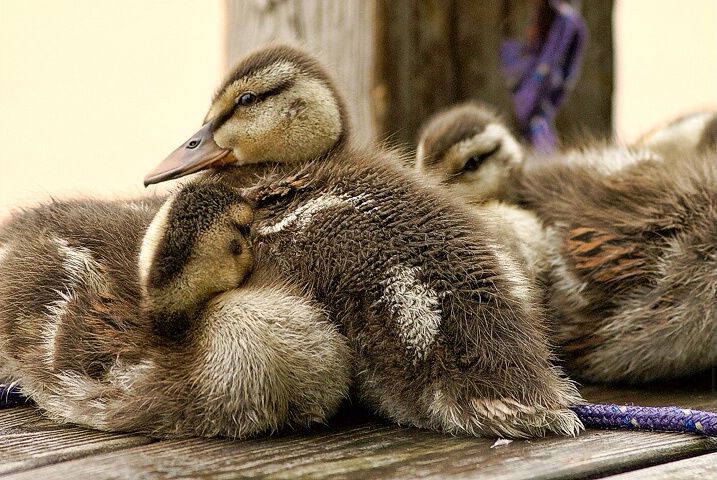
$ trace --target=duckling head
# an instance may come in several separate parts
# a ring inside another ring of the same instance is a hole
[[[279,45],[261,49],[245,57],[228,76],[214,97],[202,128],[145,177],[145,185],[162,182],[208,168],[233,163],[239,165],[258,164],[299,163],[320,157],[343,145],[348,137],[349,121],[344,103],[328,74],[312,55],[293,47]]]
[[[144,236],[139,259],[139,276],[146,310],[154,331],[164,338],[179,340],[188,332],[197,313],[207,301],[217,294],[237,287],[245,281],[253,269],[253,254],[249,235],[253,214],[252,209],[235,190],[223,185],[189,184],[170,198],[157,213]]]
[[[515,200],[515,177],[523,165],[524,157],[522,148],[496,114],[476,102],[468,102],[447,109],[435,115],[422,128],[418,139],[415,167],[419,172],[432,178],[461,197],[472,203],[481,203],[488,200],[500,200],[511,201]]]

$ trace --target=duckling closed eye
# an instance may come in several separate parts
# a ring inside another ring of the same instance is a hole
[[[166,199],[160,198],[126,201],[58,201],[16,214],[0,227],[0,376],[20,382],[23,394],[35,402],[51,418],[102,430],[140,432],[156,436],[222,436],[241,438],[289,426],[299,427],[327,421],[347,395],[352,372],[351,354],[345,339],[328,320],[325,312],[263,263],[252,269],[251,225],[252,211],[234,190],[217,186],[190,187]]]
[[[516,201],[515,182],[523,163],[523,152],[521,146],[496,114],[488,108],[476,102],[467,102],[444,110],[429,119],[422,128],[418,139],[415,167],[417,171],[435,180],[453,193],[472,203],[478,203],[490,200]]]

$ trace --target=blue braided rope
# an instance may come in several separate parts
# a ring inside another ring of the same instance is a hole
[[[717,413],[676,407],[652,407],[588,404],[584,404],[571,407],[586,427],[597,428],[618,428],[638,430],[696,433],[708,436],[717,436]]]
[[[15,383],[11,383],[7,384],[0,384],[0,408],[4,408],[24,404],[30,402],[30,399],[22,395],[19,384]]]

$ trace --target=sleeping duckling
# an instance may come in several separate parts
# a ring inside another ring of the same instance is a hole
[[[242,202],[218,203],[218,196],[199,188],[189,189],[171,197],[160,210],[163,199],[126,202],[81,201],[58,202],[14,216],[1,230],[0,289],[0,360],[5,376],[20,381],[26,394],[53,419],[110,431],[132,431],[158,436],[222,436],[241,438],[290,426],[305,426],[328,419],[347,395],[351,376],[351,354],[344,339],[327,320],[323,311],[286,284],[279,282],[270,268],[254,267],[248,233],[252,211]]]
[[[714,152],[717,148],[717,111],[705,111],[691,113],[678,117],[666,125],[654,128],[636,141],[635,146],[639,148],[645,148],[658,154],[667,156],[671,158],[678,158],[684,155],[692,155],[696,152],[701,153]]]
[[[281,273],[323,306],[350,341],[357,363],[357,391],[362,401],[377,412],[397,422],[446,432],[521,437],[554,433],[575,435],[582,425],[568,407],[580,399],[575,386],[551,364],[552,356],[545,339],[543,314],[527,280],[512,257],[473,216],[429,188],[416,177],[396,167],[392,152],[353,148],[344,103],[325,70],[309,54],[290,47],[278,46],[260,50],[241,61],[215,96],[204,127],[145,178],[145,183],[154,183],[220,164],[224,167],[197,180],[200,184],[239,187],[245,200],[251,202],[255,217],[251,235],[257,262],[277,263]]]
[[[527,275],[532,281],[545,282],[551,254],[551,247],[539,218],[533,213],[516,205],[519,197],[518,187],[525,159],[523,148],[497,115],[488,107],[473,100],[446,109],[433,116],[422,126],[418,139],[414,167],[417,172],[450,196],[461,200],[471,206],[472,212],[494,231],[496,236],[521,262]]]
[[[446,109],[431,117],[421,128],[417,145],[415,168],[419,172],[437,180],[439,184],[453,195],[460,197],[473,204],[493,200],[515,203],[518,197],[517,185],[524,161],[524,153],[522,147],[495,112],[484,105],[474,102],[467,102]]]
[[[521,173],[509,168],[516,187],[496,182],[497,187],[517,192],[527,215],[538,216],[543,234],[526,234],[523,226],[512,230],[517,239],[543,261],[537,263],[539,278],[548,280],[548,306],[556,316],[552,341],[560,346],[571,375],[588,381],[636,383],[688,375],[716,364],[714,311],[715,275],[714,121],[705,116],[688,120],[696,134],[687,132],[683,120],[677,129],[670,127],[653,138],[671,139],[659,148],[634,150],[606,144],[587,147],[525,164]],[[475,131],[481,131],[486,120],[480,120],[481,107],[470,104],[444,112],[423,129],[433,140],[421,140],[418,154],[430,158],[441,158],[429,146],[442,144],[445,151],[454,151],[448,132],[471,130],[465,124],[472,117]],[[433,162],[434,168],[423,168],[418,161],[420,171],[441,181],[440,162]],[[468,193],[464,199],[470,203],[476,198]],[[479,210],[491,205],[490,201],[475,207]],[[506,214],[507,224],[519,225]],[[505,205],[506,213],[518,207]],[[475,190],[485,192],[479,181]],[[480,156],[481,150],[465,153]],[[682,152],[676,159],[670,151]],[[461,113],[472,109],[471,117]],[[487,173],[494,180],[502,176]],[[694,287],[696,295],[685,293]],[[679,228],[663,227],[675,223]],[[680,301],[674,299],[684,291]]]

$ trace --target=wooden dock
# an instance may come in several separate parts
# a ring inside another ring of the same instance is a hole
[[[55,479],[181,478],[370,479],[466,478],[477,479],[578,479],[586,478],[635,479],[717,479],[717,439],[690,434],[603,430],[587,430],[576,438],[547,438],[497,443],[493,440],[450,436],[412,428],[399,427],[365,412],[340,414],[329,426],[309,431],[286,432],[268,437],[237,441],[210,439],[158,440],[132,434],[110,434],[49,422],[31,405],[0,410],[0,479],[50,480]],[[717,396],[711,386],[695,388],[653,387],[646,389],[609,389],[602,387],[584,387],[581,393],[590,402],[662,406],[672,405],[717,412]]]

